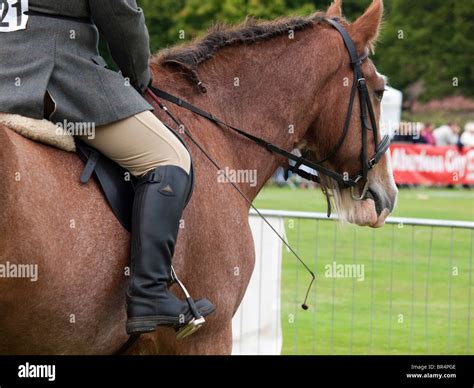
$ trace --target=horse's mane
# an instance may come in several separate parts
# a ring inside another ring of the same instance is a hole
[[[291,31],[301,31],[321,21],[325,14],[321,12],[318,12],[306,17],[284,17],[276,19],[272,21],[262,21],[249,17],[242,23],[235,26],[231,26],[220,24],[213,25],[205,36],[190,43],[166,49],[161,51],[153,57],[152,62],[159,65],[173,65],[179,67],[193,81],[200,85],[197,73],[197,69],[199,65],[211,59],[221,50],[227,47],[243,44],[250,45],[258,42],[267,41],[273,38],[287,34]]]

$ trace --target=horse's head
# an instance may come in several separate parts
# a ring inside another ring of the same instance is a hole
[[[383,144],[379,126],[380,118],[381,102],[386,84],[386,78],[378,73],[372,61],[365,58],[377,39],[383,12],[382,0],[374,0],[366,12],[352,24],[342,21],[340,0],[336,0],[327,11],[326,19],[337,17],[339,22],[348,33],[356,51],[355,55],[362,59],[360,69],[363,75],[355,76],[355,69],[351,66],[350,49],[346,46],[341,33],[329,25],[327,31],[327,46],[331,52],[330,73],[324,88],[316,95],[317,115],[300,146],[308,151],[308,158],[314,161],[323,161],[324,167],[337,173],[339,179],[334,180],[320,174],[323,185],[332,193],[334,203],[340,217],[352,223],[365,226],[380,227],[394,207],[397,195],[397,190],[393,177],[388,152],[384,152],[388,143]],[[357,79],[364,77],[367,91],[367,99],[361,101]],[[381,159],[372,167],[371,158],[376,155]],[[354,94],[352,112],[350,108],[351,94]],[[370,165],[365,175],[363,164]],[[363,148],[364,142],[367,146],[365,153]],[[360,118],[363,111],[365,118]]]

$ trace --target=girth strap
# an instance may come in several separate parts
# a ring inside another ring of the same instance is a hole
[[[87,162],[81,175],[80,180],[82,184],[86,184],[90,179],[96,168],[98,162],[100,158],[100,153],[95,150],[91,148],[90,151],[87,161]]]

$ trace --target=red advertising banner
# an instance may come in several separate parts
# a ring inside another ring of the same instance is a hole
[[[455,146],[440,147],[427,145],[401,144],[396,143],[391,145],[391,152],[392,166],[396,183],[401,184],[412,184],[433,185],[466,184],[474,185],[474,147],[465,147],[461,150]]]

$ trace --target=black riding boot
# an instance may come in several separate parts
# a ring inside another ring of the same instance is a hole
[[[177,330],[193,323],[198,318],[203,317],[213,312],[215,308],[206,298],[193,302],[191,298],[182,301],[169,291],[168,287],[172,280],[172,271],[171,262],[179,228],[179,223],[188,193],[190,189],[190,177],[182,168],[175,166],[163,166],[152,170],[139,180],[136,190],[133,209],[132,230],[131,273],[129,290],[127,296],[127,312],[128,316],[127,329],[128,334],[144,333],[153,331],[159,326],[171,326]]]

